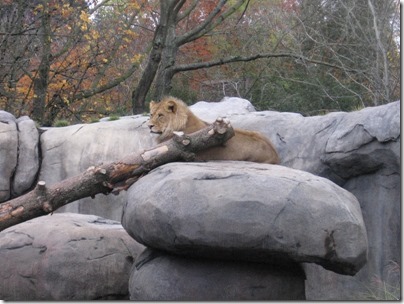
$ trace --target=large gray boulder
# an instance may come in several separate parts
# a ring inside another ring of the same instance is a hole
[[[97,216],[65,213],[45,216],[34,219],[9,228],[0,233],[0,300],[31,300],[67,300],[128,299],[128,282],[133,259],[145,248],[129,237],[119,222],[104,219]]]
[[[130,299],[145,301],[165,301],[169,300],[180,301],[235,301],[248,300],[252,301],[263,300],[305,300],[304,273],[298,265],[293,263],[286,267],[282,267],[266,264],[235,261],[226,261],[180,257],[153,250],[147,249],[136,259],[130,278],[129,285]]]
[[[131,153],[136,153],[153,146],[153,141],[146,123],[147,117],[137,116],[113,121],[108,121],[90,124],[82,124],[59,128],[48,128],[41,136],[42,164],[38,180],[43,180],[50,185],[72,176],[79,175],[91,166],[118,160]],[[58,212],[72,212],[88,214],[95,214],[109,219],[120,220],[123,205],[126,199],[126,193],[122,192],[118,195],[97,195],[96,199],[86,198],[77,201],[59,209]]]
[[[14,116],[9,113],[4,111],[0,111],[0,202],[4,201],[9,199],[11,194],[11,180],[17,165],[18,149],[18,133],[17,129],[16,120]]]
[[[34,121],[25,116],[24,116],[17,119],[18,135],[18,158],[17,165],[13,181],[12,188],[13,196],[18,196],[22,194],[27,190],[31,188],[39,170],[39,134]]]
[[[21,117],[17,119],[11,114],[4,111],[0,111],[0,202],[2,202],[22,194],[31,188],[38,173],[39,167],[39,134],[34,122],[26,116]]]
[[[134,239],[147,246],[186,256],[191,256],[266,262],[277,264],[291,261],[316,263],[337,273],[354,275],[367,261],[367,238],[359,203],[353,195],[326,179],[301,171],[279,166],[246,162],[209,162],[207,163],[172,163],[157,168],[133,185],[128,192],[128,202],[124,209],[122,220],[122,225]]]
[[[342,276],[312,264],[306,266],[306,298],[316,300],[348,300],[355,299],[371,285],[374,291],[374,277],[382,284],[389,284],[396,293],[400,288],[400,278],[392,265],[401,265],[401,211],[401,161],[400,100],[388,104],[348,113],[343,112],[331,113],[321,116],[307,117],[294,113],[281,113],[269,111],[234,114],[227,116],[233,126],[262,132],[275,144],[281,159],[281,164],[291,168],[303,170],[330,179],[355,195],[360,204],[367,232],[369,245],[369,261],[354,277]],[[379,286],[376,295],[383,298],[383,288]]]

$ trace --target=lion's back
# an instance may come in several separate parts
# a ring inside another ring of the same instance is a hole
[[[251,161],[260,163],[279,164],[280,160],[277,152],[272,143],[265,137],[261,134],[257,132],[238,129],[235,129],[235,136],[230,139],[222,146],[209,148],[197,154],[197,160],[228,160]]]

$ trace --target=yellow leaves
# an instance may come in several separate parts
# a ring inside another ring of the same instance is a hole
[[[73,11],[73,8],[68,4],[64,4],[61,9],[60,12],[61,16],[66,19],[70,17]]]
[[[140,62],[143,57],[143,55],[141,54],[135,54],[132,58],[132,64],[139,63],[140,63]]]
[[[44,7],[43,4],[38,4],[35,8],[36,11],[40,11],[43,10]]]
[[[90,21],[90,19],[88,13],[83,10],[82,10],[79,17],[83,22],[88,24]]]
[[[91,35],[93,39],[98,40],[100,37],[99,32],[94,30],[92,32],[91,30]]]
[[[130,13],[134,11],[136,11],[140,10],[140,5],[139,5],[137,0],[131,0],[130,2],[129,0],[127,4],[126,2],[126,7],[124,9],[125,12]]]
[[[83,10],[82,10],[79,17],[82,22],[80,26],[81,30],[83,31],[87,31],[88,28],[88,24],[90,23],[90,17],[88,13]]]
[[[70,105],[70,100],[65,96],[63,96],[63,100],[66,105]]]
[[[139,10],[140,8],[139,3],[138,5],[137,1],[133,1],[133,0],[131,2],[127,4],[127,9],[132,10]]]

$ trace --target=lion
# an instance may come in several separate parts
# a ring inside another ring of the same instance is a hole
[[[249,161],[261,163],[279,164],[280,160],[277,152],[270,140],[266,138],[261,134],[257,132],[238,129],[234,128],[235,135],[222,145],[209,148],[196,153],[196,161],[221,160],[228,160]],[[148,124],[151,133],[155,133],[159,135],[157,139],[159,143],[166,141],[173,137],[175,131],[181,131],[187,134],[193,133],[206,127],[208,123],[198,118],[188,107],[183,101],[174,97],[169,96],[164,98],[159,102],[150,101],[150,118]]]

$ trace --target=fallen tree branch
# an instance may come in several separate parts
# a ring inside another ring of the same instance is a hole
[[[111,192],[115,193],[126,189],[140,177],[155,168],[166,163],[182,160],[193,161],[196,152],[214,146],[222,144],[234,135],[234,131],[228,122],[219,119],[206,128],[188,135],[177,134],[170,140],[140,153],[132,153],[119,161],[88,168],[85,172],[77,176],[71,177],[48,187],[45,181],[39,181],[33,190],[19,197],[0,204],[0,231],[12,226],[30,219],[50,213],[67,204],[86,197],[92,197],[100,193],[107,194]]]

